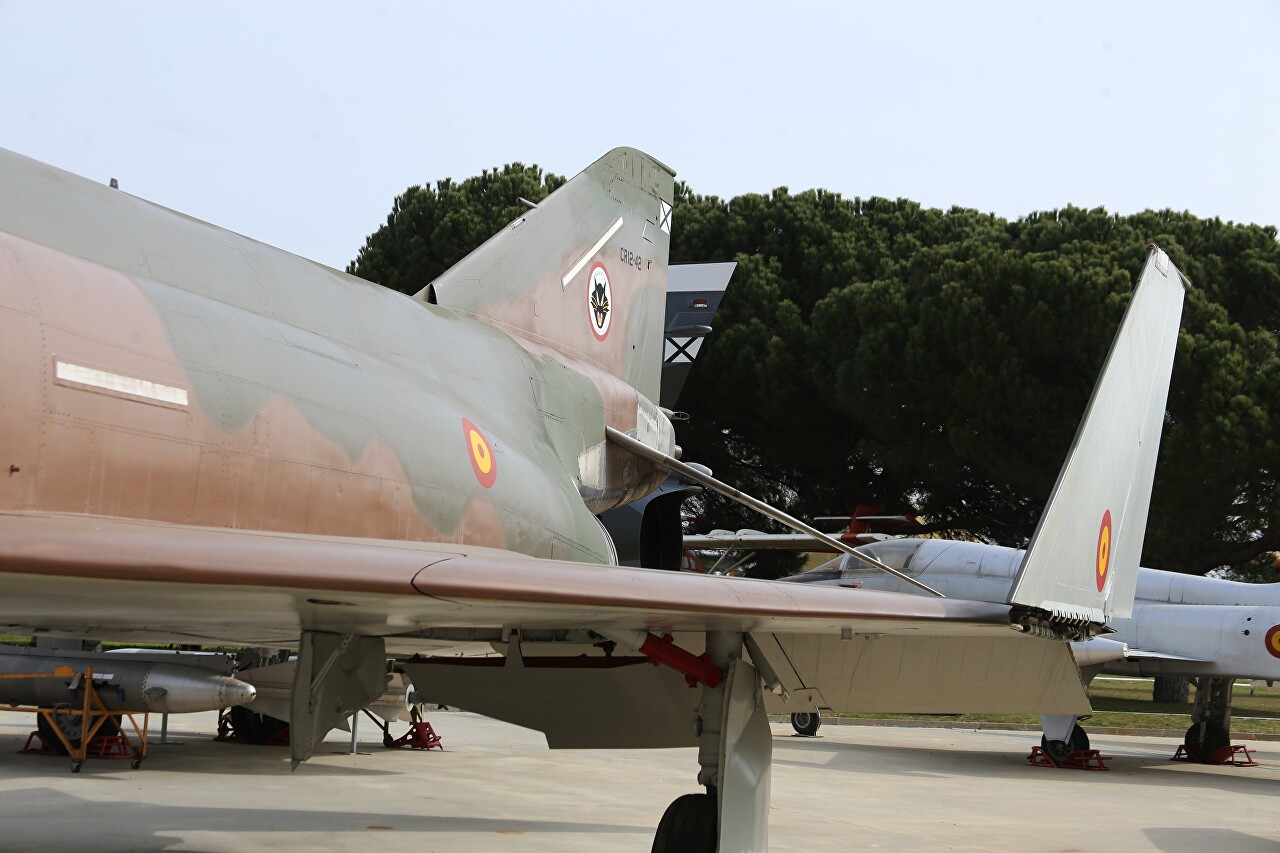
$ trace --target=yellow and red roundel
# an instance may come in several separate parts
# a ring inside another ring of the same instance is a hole
[[[463,432],[469,456],[476,478],[485,489],[493,486],[497,475],[496,459],[488,441],[478,427],[468,419],[464,417],[462,421]]]
[[[1280,625],[1275,625],[1268,630],[1264,640],[1267,651],[1276,658],[1280,658]]]
[[[1112,525],[1111,513],[1108,508],[1104,513],[1100,527],[1096,552],[1096,577],[1097,591],[1102,592],[1105,586],[1111,553]]]

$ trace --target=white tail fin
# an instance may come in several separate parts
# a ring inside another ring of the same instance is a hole
[[[1153,245],[1060,475],[1029,545],[1008,602],[1051,612],[1059,620],[1102,624],[1111,616],[1125,617],[1131,614],[1186,282],[1163,251]]]

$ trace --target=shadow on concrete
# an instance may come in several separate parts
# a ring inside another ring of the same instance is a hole
[[[1280,846],[1275,838],[1268,839],[1230,829],[1206,827],[1153,827],[1142,830],[1154,846],[1164,853],[1202,853],[1209,850],[1218,853],[1251,853],[1253,851],[1274,853]]]
[[[1276,795],[1277,781],[1273,767],[1240,768],[1218,767],[1170,761],[1165,757],[1101,746],[1103,754],[1112,756],[1106,772],[1026,766],[1025,759],[1038,738],[1011,752],[1011,745],[1003,743],[986,748],[955,747],[965,733],[960,732],[944,750],[917,743],[913,745],[840,742],[834,739],[775,737],[773,759],[776,766],[822,767],[863,776],[942,775],[962,777],[971,776],[1030,774],[1038,784],[1073,784],[1086,779],[1093,785],[1121,785],[1136,784],[1172,788],[1211,788],[1246,795]],[[808,752],[826,755],[820,762],[798,758]]]
[[[453,816],[429,816],[398,813],[323,811],[284,808],[268,809],[223,808],[215,805],[194,807],[81,798],[53,788],[32,788],[5,793],[5,812],[22,820],[6,819],[0,849],[26,851],[81,848],[96,851],[151,851],[200,849],[183,838],[192,834],[214,832],[227,835],[226,841],[213,845],[218,849],[237,848],[235,837],[239,833],[302,832],[324,833],[333,846],[345,848],[359,836],[368,836],[371,848],[395,837],[384,830],[421,833],[477,833],[477,850],[486,848],[481,834],[518,835],[569,833],[620,835],[650,835],[654,827],[596,823]]]

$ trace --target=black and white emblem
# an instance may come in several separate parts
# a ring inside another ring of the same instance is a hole
[[[608,274],[603,264],[597,262],[591,269],[588,281],[588,310],[592,331],[597,340],[603,341],[608,335],[612,319],[612,292]]]

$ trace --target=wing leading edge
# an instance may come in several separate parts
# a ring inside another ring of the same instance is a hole
[[[979,602],[925,599],[889,593],[815,589],[802,585],[536,559],[484,547],[194,527],[114,518],[58,514],[1,513],[0,557],[10,621],[19,613],[33,625],[93,625],[124,628],[201,620],[212,608],[209,601],[232,604],[231,611],[211,615],[208,640],[243,641],[230,626],[238,619],[254,619],[262,631],[296,639],[299,622],[323,631],[359,627],[358,634],[395,635],[437,625],[643,626],[671,630],[739,629],[826,633],[849,628],[887,633],[924,628],[945,635],[1004,634],[1010,626],[1009,606]],[[68,595],[35,594],[20,603],[14,598],[33,585],[57,586]],[[77,606],[75,589],[93,589],[95,598]]]

